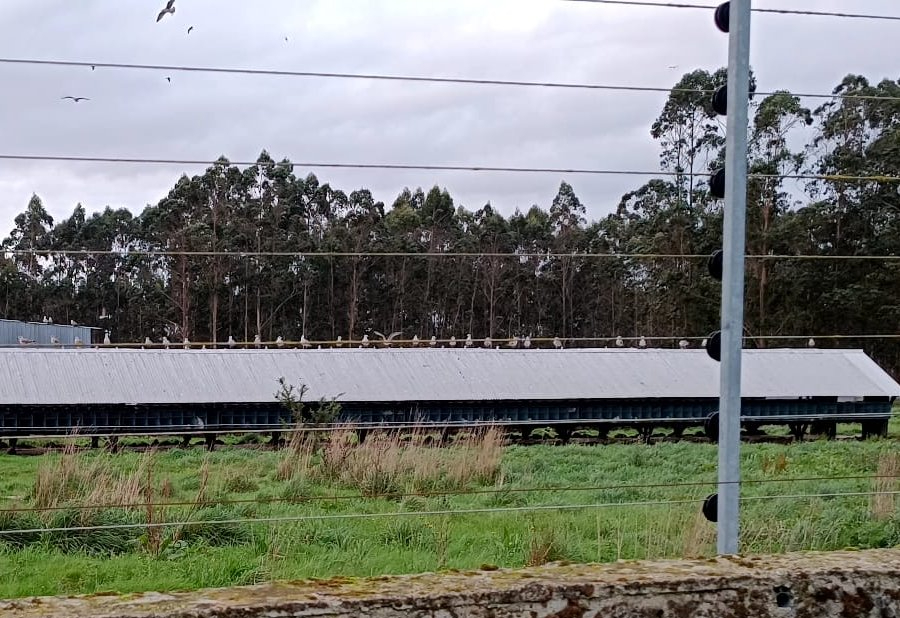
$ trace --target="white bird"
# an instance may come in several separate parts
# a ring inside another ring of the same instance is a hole
[[[308,340],[305,336],[305,334],[302,334],[300,340],[301,346],[306,349],[310,348],[312,346],[311,345]]]
[[[644,336],[641,336],[639,340],[639,347],[643,349],[647,347],[647,342]]]
[[[78,323],[73,319],[71,321],[70,319],[70,324],[73,328],[74,327],[78,326]]]
[[[619,336],[616,338],[615,345],[618,347],[624,347],[624,342],[623,337]]]
[[[74,345],[77,347],[81,347],[83,344],[83,342],[81,338],[79,337],[75,337],[74,340]]]
[[[54,323],[52,317],[50,316],[47,317],[48,322],[46,323],[51,324],[53,324]]]
[[[109,316],[105,307],[102,307],[101,312],[100,316],[99,314],[99,319],[104,320],[109,318]]]
[[[436,336],[432,335],[429,344],[429,346],[433,348],[437,346],[437,341]]]
[[[361,348],[368,348],[369,346],[369,339],[367,334],[364,334],[364,335],[361,341]]]
[[[184,337],[183,342],[184,349],[190,349],[190,342],[188,338],[189,337]]]
[[[236,343],[236,342],[232,335],[229,335],[227,343],[229,346],[230,347],[235,347]]]
[[[386,347],[390,347],[391,342],[396,338],[402,335],[402,331],[396,331],[385,337],[385,335],[377,331],[371,331],[376,335],[382,338],[382,344]]]
[[[518,347],[519,341],[520,340],[516,337],[511,337],[507,343],[507,347],[512,348],[514,349]]]
[[[111,337],[110,339],[109,331],[105,331],[103,342],[103,344],[107,346],[111,345]]]
[[[28,345],[34,343],[34,341],[30,339],[24,337],[20,335],[19,337],[18,335],[18,343],[21,345]]]
[[[59,338],[55,336],[51,336],[50,339],[51,344],[55,345],[59,345],[61,343]]]
[[[254,337],[254,344],[258,349],[261,345],[261,336],[258,332]]]
[[[418,347],[420,342],[418,336],[416,335],[414,335],[411,343],[412,347]]]
[[[555,349],[563,349],[563,344],[561,340],[558,336],[555,336],[553,340],[553,345]]]
[[[465,341],[465,347],[467,348],[471,348],[474,344],[471,334],[467,334],[467,337]]]
[[[277,347],[281,348],[284,347],[284,341],[283,337],[279,335],[276,339],[276,343]]]
[[[816,343],[814,339],[812,338],[810,338],[807,343],[807,346],[810,348],[814,348],[816,345]]]
[[[170,342],[168,338],[169,337],[163,336],[161,341],[163,345],[167,348],[169,347],[170,343]]]
[[[527,335],[524,340],[523,347],[527,349],[531,347],[532,343],[530,335]]]
[[[145,337],[144,344],[146,346],[151,346],[153,343],[150,337]]]
[[[47,316],[44,316],[42,320],[42,321],[44,324],[48,324],[49,322],[49,320]]]
[[[455,336],[451,336],[450,340],[449,341],[449,345],[451,348],[455,348],[457,345],[457,341]]]
[[[336,345],[336,347],[340,348],[343,347],[343,343],[342,336],[338,335],[340,336],[337,336]]]
[[[683,339],[679,341],[679,348],[682,349],[686,349],[689,347],[689,343],[687,340]]]
[[[167,14],[174,14],[175,10],[175,0],[168,0],[165,8],[161,10],[158,16],[156,21],[158,22]]]
[[[484,339],[483,343],[483,347],[486,349],[490,349],[492,346],[492,340],[489,336]]]
[[[708,347],[707,346],[708,340],[704,338],[701,343],[701,347],[704,348]]]

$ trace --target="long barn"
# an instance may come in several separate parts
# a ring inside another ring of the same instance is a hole
[[[39,349],[0,349],[0,437],[47,436],[78,432],[91,435],[188,433],[279,430],[292,423],[290,411],[277,399],[280,377],[297,388],[306,387],[306,402],[335,401],[341,405],[341,420],[366,426],[422,424],[449,427],[483,422],[522,428],[552,426],[565,435],[576,427],[649,429],[662,426],[678,430],[714,421],[718,404],[719,366],[701,350],[579,349],[568,350],[394,349],[250,350]],[[802,428],[809,423],[861,422],[864,433],[884,433],[900,385],[861,350],[778,349],[744,351],[742,422],[751,429],[764,424],[782,424]]]

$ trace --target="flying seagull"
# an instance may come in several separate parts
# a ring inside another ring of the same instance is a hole
[[[156,22],[158,22],[167,14],[174,14],[175,10],[175,0],[168,0],[165,8],[159,12]]]
[[[65,97],[61,97],[61,100],[71,99],[72,101],[76,103],[83,100],[90,100],[89,98],[83,97],[63,96]]]
[[[170,84],[171,82],[171,77],[167,76],[166,79]]]
[[[195,27],[191,26],[187,29],[187,33],[190,34],[191,32],[194,28]]]

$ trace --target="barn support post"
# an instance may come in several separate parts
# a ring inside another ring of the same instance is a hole
[[[744,289],[747,168],[747,140],[750,69],[749,64],[751,0],[731,0],[729,10],[729,47],[726,146],[722,305],[721,320],[720,416],[718,464],[717,551],[721,555],[738,553],[739,524],[740,458],[741,372],[744,309]]]

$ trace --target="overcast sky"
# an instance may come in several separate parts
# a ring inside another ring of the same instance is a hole
[[[264,147],[275,157],[298,161],[485,165],[656,170],[658,149],[648,132],[666,97],[660,93],[632,93],[125,70],[0,64],[0,154],[113,156],[213,160],[223,154],[234,160],[253,160]],[[176,14],[154,21],[165,0],[0,0],[0,57],[105,62],[400,74],[671,87],[688,69],[715,69],[726,62],[727,38],[713,27],[711,11],[628,7],[549,0],[176,0]],[[873,80],[898,77],[896,45],[899,23],[758,14],[754,14],[752,60],[761,90],[782,89],[828,93],[846,73],[863,73]],[[181,173],[202,173],[204,167],[0,161],[0,237],[5,236],[33,193],[39,194],[55,219],[68,216],[79,201],[90,211],[124,206],[136,213],[165,195]],[[446,186],[459,204],[475,210],[489,200],[505,214],[534,203],[548,206],[562,178],[549,174],[458,173],[296,169],[298,176],[314,171],[321,180],[348,191],[365,186],[388,205],[404,186]],[[623,192],[641,185],[641,178],[568,176],[593,218],[612,210]],[[810,0],[757,0],[753,6],[899,14],[894,0]],[[68,94],[92,99],[77,104],[59,99]]]

